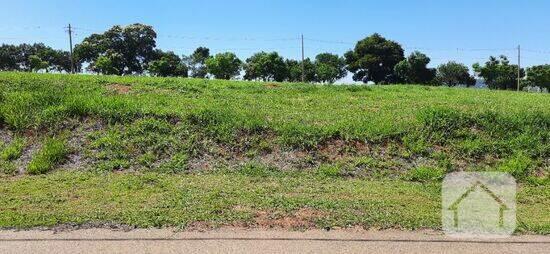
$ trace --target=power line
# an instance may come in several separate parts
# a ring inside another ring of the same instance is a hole
[[[535,50],[531,49],[523,49],[523,51],[525,51],[533,53],[546,54],[550,54],[550,51]]]

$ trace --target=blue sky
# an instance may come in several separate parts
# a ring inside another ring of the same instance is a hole
[[[208,46],[214,53],[222,51],[233,51],[243,59],[258,51],[278,51],[286,58],[300,58],[299,35],[304,33],[306,57],[312,57],[321,52],[331,52],[341,54],[353,47],[354,42],[375,32],[404,45],[407,54],[416,48],[432,58],[432,66],[451,60],[462,62],[470,67],[475,62],[483,62],[491,55],[506,54],[516,60],[516,52],[512,49],[521,43],[523,50],[522,62],[526,65],[550,63],[550,1],[540,0],[464,0],[460,1],[428,0],[406,1],[382,0],[278,0],[175,1],[161,0],[152,1],[62,0],[41,1],[37,0],[0,0],[2,22],[0,24],[0,43],[43,42],[55,48],[68,49],[68,39],[63,27],[70,22],[76,29],[75,44],[94,31],[101,32],[116,24],[146,23],[153,26],[158,33],[157,46],[165,50],[172,50],[180,54],[189,54],[197,46]]]

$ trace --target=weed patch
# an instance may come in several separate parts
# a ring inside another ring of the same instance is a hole
[[[26,144],[26,140],[24,138],[20,137],[16,137],[11,143],[3,148],[2,149],[0,153],[0,160],[7,161],[12,161],[18,159],[22,154]]]
[[[420,166],[410,171],[406,177],[408,180],[420,182],[426,182],[437,181],[442,180],[446,172],[443,169],[430,167],[422,166]]]
[[[64,139],[58,138],[47,138],[43,143],[41,148],[38,152],[33,158],[30,162],[27,168],[27,172],[34,175],[47,173],[47,172],[52,170],[57,165],[61,163],[65,160],[68,153],[69,152]]]

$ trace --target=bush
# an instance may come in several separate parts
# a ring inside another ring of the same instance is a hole
[[[66,145],[64,140],[56,138],[49,138],[44,141],[42,148],[34,157],[29,164],[27,170],[28,174],[43,174],[53,169],[57,164],[62,163],[66,156],[68,152]]]

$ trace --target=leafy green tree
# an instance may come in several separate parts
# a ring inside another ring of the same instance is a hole
[[[397,82],[407,83],[412,84],[427,84],[432,82],[435,76],[435,69],[426,67],[430,63],[430,58],[424,54],[417,51],[415,51],[406,59],[398,63],[394,68],[394,72]]]
[[[353,73],[353,79],[356,81],[361,81],[366,83],[370,81],[377,83],[390,83],[394,82],[393,73],[395,65],[404,59],[404,51],[400,44],[387,39],[376,33],[358,42],[353,50],[346,53],[345,58],[348,70]]]
[[[198,47],[193,53],[193,54],[188,57],[185,57],[190,69],[191,74],[191,77],[198,78],[205,78],[208,73],[205,63],[206,61],[210,56],[210,52],[208,48],[204,47]]]
[[[50,63],[51,68],[52,68],[56,71],[60,72],[64,71],[68,73],[69,72],[71,71],[71,61],[70,52],[61,50],[55,50],[52,54],[52,55],[49,61]],[[74,67],[76,72],[80,72],[81,66],[78,62],[75,62],[75,66]]]
[[[223,53],[219,53],[212,57],[209,57],[205,62],[208,72],[213,75],[217,79],[223,79],[228,80],[234,77],[239,75],[242,66],[242,62],[234,53],[228,52]]]
[[[491,89],[495,89],[512,90],[516,89],[517,85],[517,76],[518,66],[510,64],[506,56],[501,56],[497,59],[496,57],[491,56],[484,66],[482,66],[478,63],[475,63],[473,66],[474,71],[481,77],[484,79],[487,85]],[[520,68],[520,78],[524,76],[525,74],[524,70]]]
[[[20,48],[19,46],[4,44],[3,43],[0,47],[0,70],[7,71],[20,70],[22,61],[20,53],[21,53]]]
[[[463,64],[452,61],[447,62],[449,63],[442,64],[437,67],[436,74],[435,83],[447,86],[457,86],[459,85],[474,86],[476,82],[475,78],[470,75],[468,67]]]
[[[315,61],[315,65],[316,81],[325,83],[333,83],[337,80],[346,76],[347,72],[345,68],[345,59],[335,54],[325,53],[321,53],[316,56]]]
[[[35,72],[37,72],[41,70],[47,70],[48,66],[49,68],[49,63],[46,61],[42,60],[39,56],[35,55],[31,55],[29,58],[29,62],[31,70]]]
[[[273,52],[269,53],[265,52],[259,52],[247,59],[244,67],[245,71],[244,79],[249,80],[257,80],[259,79],[265,81],[276,81],[280,82],[285,80],[288,76],[288,70],[284,60],[277,52]]]
[[[147,63],[151,60],[154,55],[154,49],[156,46],[156,33],[151,26],[140,24],[133,24],[128,26],[115,26],[102,34],[93,34],[83,40],[83,42],[75,46],[75,57],[81,62],[87,62],[91,64],[90,66],[98,66],[94,62],[98,60],[100,56],[106,56],[111,59],[112,67],[110,71],[116,70],[118,75],[127,74],[141,74],[146,67]],[[113,61],[113,56],[117,56],[117,61]],[[111,53],[111,57],[106,55]]]
[[[69,52],[61,50],[55,50],[41,43],[34,44],[7,45],[3,44],[0,48],[0,70],[14,70],[33,71],[37,67],[41,67],[40,70],[52,71],[56,71],[60,72],[65,71],[70,71],[70,56]],[[81,66],[77,64],[74,66],[78,68]]]
[[[544,64],[546,65],[541,65],[533,66],[529,68],[527,68],[526,77],[526,84],[524,85],[538,86],[550,90],[550,64]]]
[[[120,64],[118,63],[122,61],[122,56],[115,54],[117,53],[108,53],[108,54],[100,56],[94,61],[93,65],[90,66],[92,71],[106,75],[120,75],[121,71],[117,69]]]
[[[288,75],[286,80],[290,82],[302,82],[302,62],[296,60],[288,59],[284,61],[288,71]],[[305,78],[304,82],[315,82],[316,70],[314,63],[308,58],[304,59]]]
[[[160,50],[157,50],[156,55],[156,60],[151,61],[148,65],[148,69],[151,74],[155,76],[168,77],[188,77],[188,69],[183,60],[172,51],[164,52]]]

